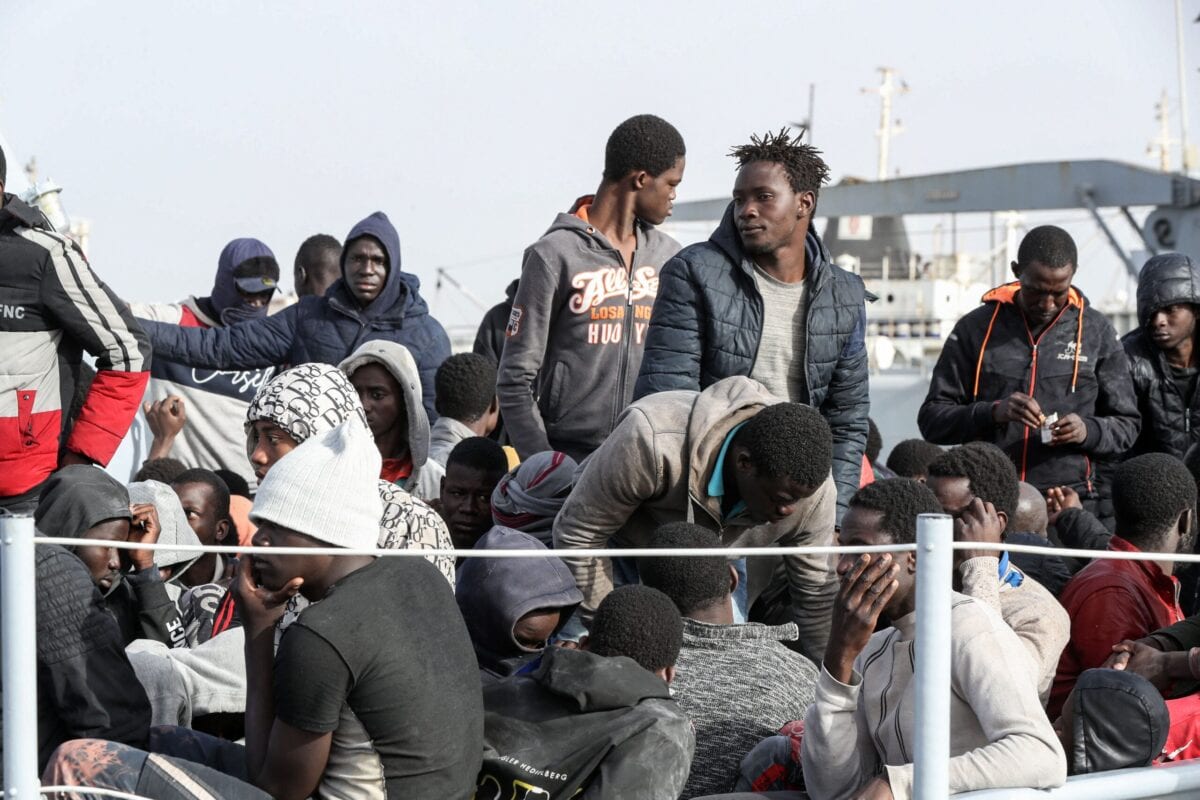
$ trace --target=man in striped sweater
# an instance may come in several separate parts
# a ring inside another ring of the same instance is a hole
[[[93,273],[78,245],[56,232],[41,213],[3,190],[6,178],[5,159],[0,152],[0,509],[31,514],[43,481],[62,464],[107,464],[127,431],[140,402],[149,376],[151,347],[131,315],[127,306]],[[79,377],[83,350],[95,357],[96,376],[76,418],[66,419]]]

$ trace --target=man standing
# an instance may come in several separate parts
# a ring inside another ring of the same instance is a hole
[[[134,471],[149,459],[172,456],[191,466],[213,470],[226,468],[242,476],[251,488],[255,486],[254,474],[245,457],[245,437],[242,424],[247,408],[255,393],[273,375],[274,367],[245,370],[200,370],[179,362],[161,357],[155,359],[143,408],[144,414],[133,427]],[[132,311],[139,317],[191,328],[206,329],[224,327],[252,320],[265,319],[280,276],[280,268],[270,248],[258,239],[242,238],[231,240],[220,253],[213,289],[207,297],[190,296],[178,303],[132,304]],[[151,431],[164,423],[169,435],[156,440]]]
[[[149,377],[150,347],[126,305],[93,273],[79,246],[56,232],[41,213],[5,191],[6,161],[0,150],[0,426],[0,509],[32,514],[42,482],[61,464],[107,464],[127,431],[140,402]],[[95,356],[96,376],[65,441],[60,444],[81,366],[81,350]]]
[[[618,125],[607,141],[603,178],[596,194],[579,198],[568,213],[560,214],[543,237],[526,250],[499,367],[497,389],[506,432],[522,459],[552,449],[582,459],[602,443],[630,401],[641,358],[647,326],[658,285],[658,269],[679,249],[676,241],[654,229],[668,217],[685,168],[684,140],[672,125],[653,115],[638,115]]]
[[[340,277],[340,259],[342,247],[335,237],[325,234],[314,234],[302,243],[295,256],[293,276],[296,294],[300,296],[322,296]]]
[[[828,425],[813,408],[780,401],[753,380],[733,376],[700,392],[669,392],[642,399],[629,407],[608,439],[584,465],[553,526],[554,547],[559,550],[647,546],[660,524],[690,520],[718,533],[722,547],[829,546],[833,542],[837,491],[831,476],[832,445]],[[796,622],[799,629],[798,648],[813,661],[819,661],[829,634],[829,609],[837,585],[824,556],[796,554],[783,557],[780,592],[763,595],[774,576],[772,558],[748,559],[748,606],[763,598],[755,618]],[[564,555],[584,596],[583,623],[613,586],[613,567],[609,559],[571,558]],[[743,620],[748,609],[739,607]]]
[[[861,279],[835,266],[812,224],[820,186],[827,180],[828,169],[817,150],[782,132],[751,138],[751,143],[732,149],[739,168],[731,204],[710,240],[684,249],[664,267],[646,341],[646,353],[634,393],[635,398],[672,389],[700,390],[728,376],[741,375],[756,379],[777,397],[819,408],[833,434],[834,478],[838,487],[839,517],[859,484],[868,429],[868,360],[865,345],[865,290]]]
[[[438,366],[450,353],[449,339],[441,324],[429,314],[428,306],[419,293],[420,281],[415,275],[401,271],[400,242],[395,228],[383,212],[376,212],[352,227],[341,255],[341,278],[322,296],[309,296],[269,317],[229,327],[198,329],[146,321],[145,326],[157,354],[191,366],[209,369],[248,369],[315,362],[335,365],[353,353],[363,342],[380,339],[398,342],[409,349],[418,365],[424,403],[430,419],[437,419],[434,404],[434,375]]]
[[[1129,360],[1142,428],[1131,453],[1164,452],[1182,459],[1190,446],[1200,440],[1200,409],[1196,401],[1197,377],[1200,373],[1200,350],[1195,347],[1197,310],[1200,305],[1200,271],[1188,256],[1176,252],[1152,257],[1144,266],[1138,280],[1137,298],[1139,327],[1123,337],[1122,343]]]
[[[1095,459],[1116,457],[1130,448],[1138,434],[1139,418],[1126,358],[1111,325],[1072,284],[1077,264],[1076,245],[1067,232],[1055,226],[1040,226],[1030,231],[1021,242],[1012,270],[1017,280],[986,293],[982,306],[961,318],[947,340],[932,375],[929,391],[918,415],[919,429],[927,440],[944,445],[986,440],[1000,447],[1016,465],[1019,477],[1044,492],[1059,485],[1074,488],[1093,507],[1099,498]]]

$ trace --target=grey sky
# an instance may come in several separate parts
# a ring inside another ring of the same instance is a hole
[[[520,254],[576,196],[592,191],[599,179],[605,138],[618,122],[635,113],[654,112],[676,124],[688,144],[688,166],[679,201],[728,194],[733,175],[728,146],[805,114],[808,82],[817,83],[816,144],[823,148],[836,178],[874,173],[877,103],[858,89],[876,83],[876,66],[896,66],[914,91],[896,103],[907,131],[894,142],[892,165],[906,175],[1032,160],[1111,158],[1151,165],[1144,148],[1156,132],[1152,108],[1164,86],[1175,94],[1173,5],[1165,0],[1126,2],[889,3],[713,2],[504,3],[122,2],[51,3],[9,0],[0,14],[0,127],[12,147],[10,174],[31,154],[63,186],[69,212],[93,220],[92,261],[100,275],[127,299],[168,301],[208,292],[220,247],[235,236],[258,236],[274,249],[288,277],[295,248],[311,232],[343,236],[355,221],[378,208],[387,211],[401,234],[404,268],[419,275],[434,312],[448,324],[475,323],[480,313],[453,289],[434,290],[435,267],[461,265],[453,274],[490,304],[519,270]],[[1107,265],[1079,278],[1090,292],[1105,291],[1115,263],[1086,229],[1086,254]],[[1200,1],[1187,0],[1189,65],[1200,64]],[[1189,69],[1193,99],[1200,76]]]

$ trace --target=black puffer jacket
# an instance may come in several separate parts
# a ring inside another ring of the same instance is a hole
[[[763,300],[754,280],[751,263],[741,248],[731,206],[709,241],[686,247],[662,268],[634,400],[657,392],[680,389],[701,390],[729,376],[749,376],[756,359],[763,326]],[[839,518],[858,487],[867,434],[869,408],[868,359],[865,343],[865,288],[860,278],[835,266],[815,229],[810,227],[806,241],[808,290],[806,343],[807,377],[810,404],[819,409],[832,428],[834,451],[833,475],[838,487]]]
[[[1200,392],[1196,393],[1188,407],[1173,378],[1164,353],[1154,343],[1148,334],[1151,316],[1157,311],[1169,305],[1188,303],[1200,307],[1200,272],[1188,256],[1176,253],[1155,256],[1146,263],[1139,278],[1137,300],[1139,327],[1124,336],[1122,342],[1128,358],[1142,424],[1141,431],[1130,455],[1161,451],[1182,459],[1189,446],[1200,440]]]
[[[82,738],[106,739],[141,748],[146,745],[151,719],[150,703],[126,656],[116,623],[106,612],[86,568],[78,558],[59,546],[37,545],[35,558],[37,655],[38,752],[39,770],[44,769],[55,748],[67,740]]]

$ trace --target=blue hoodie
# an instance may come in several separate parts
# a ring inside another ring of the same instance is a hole
[[[419,294],[420,280],[415,276],[401,271],[399,235],[383,212],[376,212],[352,227],[345,245],[363,236],[372,236],[381,243],[388,255],[389,270],[383,291],[364,309],[351,293],[343,277],[333,284],[323,297],[310,296],[272,316],[223,328],[199,329],[141,320],[157,354],[194,367],[213,369],[251,369],[270,366],[289,366],[309,362],[338,364],[364,342],[380,339],[398,342],[410,351],[419,368],[424,406],[431,421],[436,420],[434,378],[438,366],[450,355],[450,341],[443,327],[429,313],[428,306]]]
[[[559,558],[466,558],[457,571],[455,594],[473,644],[485,683],[510,675],[540,655],[541,651],[527,650],[514,639],[513,628],[523,615],[538,609],[561,609],[559,628],[566,623],[582,599],[571,572]],[[546,550],[545,545],[532,535],[497,525],[479,539],[474,549]]]
[[[272,291],[276,288],[278,273],[277,264],[274,277],[265,279],[261,277],[235,278],[235,269],[247,260],[254,258],[269,258],[275,262],[275,256],[266,244],[255,238],[238,238],[229,242],[221,251],[213,288],[209,298],[213,310],[225,325],[265,317],[268,310],[266,306],[256,309],[249,307],[241,297],[239,289],[253,293]]]

